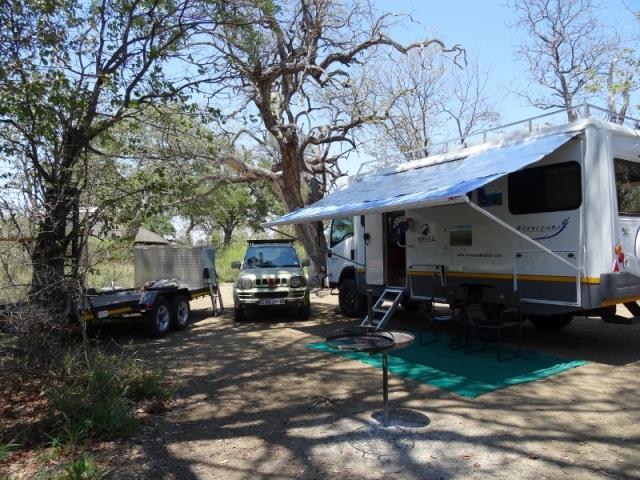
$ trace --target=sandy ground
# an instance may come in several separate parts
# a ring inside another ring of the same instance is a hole
[[[251,316],[239,324],[234,323],[230,309],[225,316],[212,317],[207,298],[192,303],[194,323],[187,331],[175,332],[162,339],[150,340],[138,333],[113,333],[117,340],[158,365],[167,367],[177,387],[173,409],[157,418],[157,423],[123,446],[110,478],[197,479],[269,479],[352,478],[357,479],[542,478],[640,478],[640,326],[606,325],[596,319],[577,319],[561,333],[543,334],[529,324],[524,328],[525,347],[593,363],[534,383],[522,384],[472,399],[390,375],[390,398],[393,408],[411,409],[420,421],[415,428],[379,428],[371,416],[382,408],[380,371],[360,363],[306,348],[305,343],[318,340],[331,330],[354,322],[336,313],[337,297],[325,290],[314,295],[312,319],[302,322],[279,311]],[[397,327],[417,321],[409,311],[392,320]],[[226,306],[232,304],[229,287],[222,290]]]

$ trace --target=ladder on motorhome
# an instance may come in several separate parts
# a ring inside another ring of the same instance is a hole
[[[403,290],[390,288],[386,288],[380,296],[371,310],[372,319],[370,319],[368,314],[361,323],[361,326],[370,326],[375,327],[375,330],[382,329],[393,315],[403,298]]]

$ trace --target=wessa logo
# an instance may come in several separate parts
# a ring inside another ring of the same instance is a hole
[[[436,242],[435,230],[435,226],[428,223],[426,223],[421,226],[420,231],[421,234],[417,236],[417,245],[425,245],[432,244]]]

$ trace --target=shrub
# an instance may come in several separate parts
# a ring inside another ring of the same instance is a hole
[[[220,282],[234,282],[238,274],[238,270],[232,269],[231,264],[232,261],[242,261],[247,247],[246,241],[240,241],[236,240],[227,247],[217,251],[216,264],[216,268]]]
[[[131,359],[127,359],[123,364],[121,379],[124,390],[127,398],[136,401],[147,399],[148,400],[159,400],[164,401],[168,400],[170,394],[169,390],[165,387],[166,370],[151,370],[145,369],[141,362]]]
[[[137,429],[137,423],[130,400],[126,398],[114,368],[101,357],[96,357],[86,374],[85,378],[80,378],[77,383],[64,384],[58,388],[50,391],[51,404],[58,417],[59,433],[62,443],[74,445],[86,437],[91,436],[102,438],[112,438],[129,436]]]
[[[84,452],[79,452],[81,453],[68,463],[62,466],[63,472],[54,477],[57,480],[92,480],[101,478],[104,475],[102,470],[91,455]]]
[[[16,443],[14,439],[10,441],[5,443],[0,443],[0,465],[4,463],[4,462],[9,456],[12,451],[18,449],[20,446],[20,444]]]
[[[138,422],[134,413],[135,401],[149,399],[165,401],[170,395],[164,385],[165,372],[144,369],[141,363],[131,358],[105,354],[97,351],[90,359],[90,367],[87,369],[84,363],[77,360],[77,354],[70,354],[64,364],[64,376],[62,384],[48,392],[55,419],[55,430],[56,440],[65,445],[76,445],[87,437],[109,439],[129,436],[137,430]]]

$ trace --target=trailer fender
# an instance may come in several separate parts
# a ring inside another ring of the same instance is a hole
[[[150,310],[154,308],[156,302],[158,297],[161,292],[157,291],[146,291],[142,296],[139,301],[140,307],[144,310]]]

